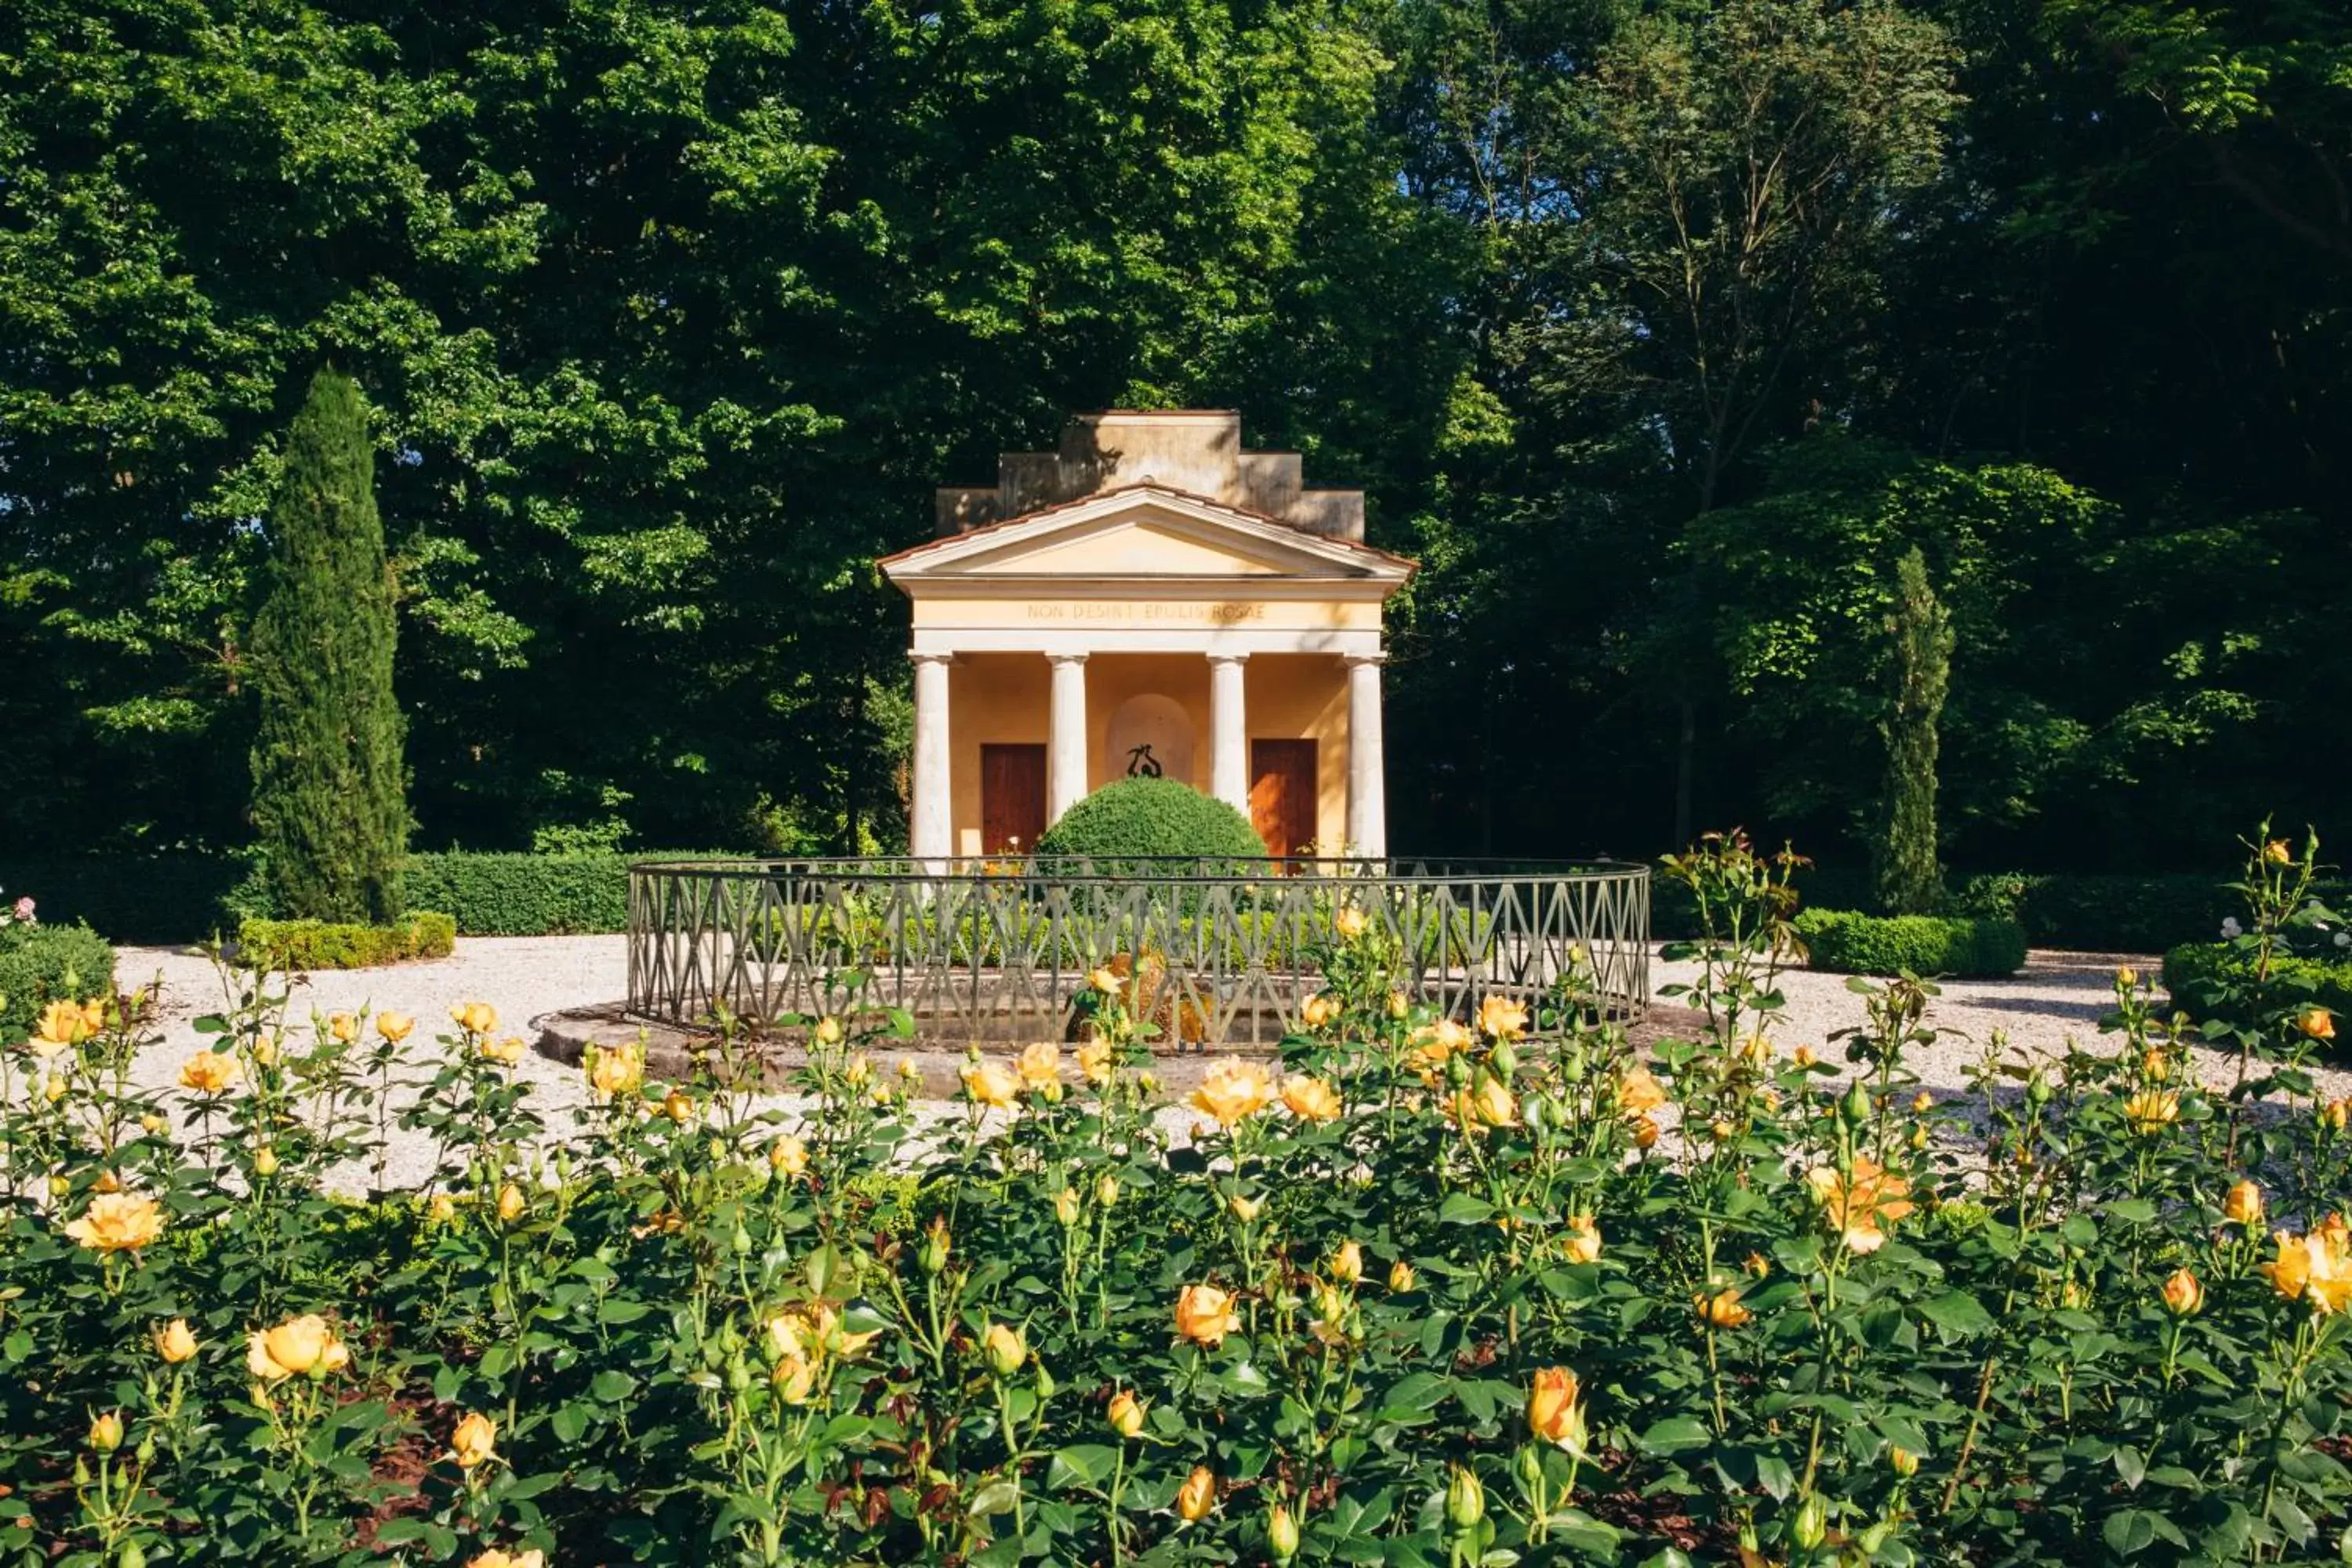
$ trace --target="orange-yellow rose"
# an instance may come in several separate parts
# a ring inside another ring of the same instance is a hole
[[[1477,1026],[1480,1032],[1497,1041],[1517,1039],[1523,1035],[1528,1026],[1528,1015],[1527,1007],[1517,999],[1498,994],[1490,994],[1482,1000],[1477,1017]]]
[[[1807,1172],[1807,1182],[1823,1205],[1826,1221],[1848,1249],[1861,1255],[1876,1251],[1888,1238],[1883,1226],[1890,1226],[1914,1211],[1907,1182],[1867,1159],[1855,1159],[1850,1176],[1842,1178],[1832,1166],[1817,1166]]]
[[[1301,1020],[1309,1030],[1326,1026],[1339,1016],[1342,1007],[1338,1000],[1327,994],[1318,993],[1307,998],[1301,1008]]]
[[[525,1043],[518,1037],[509,1037],[503,1039],[495,1039],[486,1036],[481,1038],[478,1050],[482,1058],[496,1064],[510,1068],[519,1066],[525,1053]]]
[[[183,1087],[197,1094],[220,1094],[232,1087],[241,1075],[241,1066],[234,1056],[208,1049],[199,1049],[184,1061],[179,1077]]]
[[[1710,1295],[1703,1294],[1698,1298],[1698,1310],[1703,1321],[1717,1329],[1736,1328],[1748,1321],[1754,1314],[1740,1301],[1740,1289],[1734,1288],[1722,1290]]]
[[[2343,1214],[2332,1215],[2299,1238],[2283,1230],[2275,1233],[2276,1258],[2260,1268],[2281,1295],[2290,1300],[2307,1299],[2315,1312],[2323,1315],[2352,1308],[2352,1236]]]
[[[587,1059],[587,1077],[590,1088],[597,1096],[607,1099],[637,1093],[644,1083],[645,1047],[642,1039],[619,1046],[599,1046],[592,1047]]]
[[[1320,1079],[1309,1076],[1294,1076],[1286,1080],[1282,1090],[1282,1101],[1295,1116],[1311,1122],[1328,1122],[1340,1116],[1342,1109],[1339,1095],[1330,1084]]]
[[[93,1195],[83,1216],[64,1226],[65,1234],[84,1247],[103,1252],[140,1249],[158,1240],[164,1226],[162,1209],[154,1200],[142,1195],[117,1192]]]
[[[348,1363],[348,1352],[321,1316],[308,1314],[289,1320],[268,1331],[254,1331],[248,1337],[247,1367],[252,1375],[268,1383],[304,1373],[332,1372]]]
[[[354,1013],[338,1012],[331,1016],[328,1021],[328,1030],[331,1038],[340,1044],[352,1044],[357,1039],[360,1030],[360,1020]]]
[[[1216,1499],[1216,1482],[1213,1474],[1204,1466],[1196,1466],[1180,1488],[1176,1500],[1177,1512],[1187,1522],[1198,1522],[1213,1510]]]
[[[1555,1366],[1538,1370],[1533,1376],[1528,1398],[1526,1415],[1530,1431],[1538,1440],[1567,1447],[1581,1434],[1578,1405],[1580,1394],[1579,1380],[1571,1369]]]
[[[495,1457],[496,1425],[489,1417],[476,1412],[467,1414],[457,1424],[453,1434],[451,1456],[462,1469],[473,1469]]]
[[[1076,1052],[1076,1058],[1080,1070],[1088,1083],[1099,1087],[1109,1082],[1113,1065],[1113,1048],[1108,1040],[1097,1037],[1081,1043]]]
[[[2179,1112],[2179,1097],[2177,1091],[2145,1089],[2132,1094],[2124,1101],[2123,1113],[2127,1123],[2137,1133],[2152,1134],[2178,1120]]]
[[[1234,1298],[1228,1292],[1211,1284],[1183,1286],[1174,1308],[1176,1327],[1181,1337],[1209,1348],[1218,1347],[1228,1334],[1239,1331],[1240,1322],[1234,1309]]]
[[[2249,1229],[2261,1224],[2266,1212],[2263,1189],[2250,1179],[2241,1179],[2229,1189],[2222,1206],[2225,1220]]]
[[[2323,1041],[2333,1039],[2335,1033],[2331,1012],[2323,1007],[2313,1006],[2305,1009],[2298,1016],[2297,1025],[2302,1033],[2311,1039]]]
[[[467,1001],[452,1008],[451,1018],[464,1030],[474,1035],[488,1035],[497,1028],[499,1016],[495,1007],[486,1003]]]
[[[178,1364],[192,1359],[197,1352],[200,1345],[184,1318],[176,1318],[154,1332],[152,1339],[159,1355],[167,1364]]]
[[[1510,1089],[1498,1079],[1482,1072],[1475,1086],[1458,1091],[1452,1100],[1451,1110],[1455,1120],[1465,1131],[1482,1131],[1516,1125],[1518,1116],[1518,1101]]]
[[[1016,1068],[1024,1087],[1032,1091],[1045,1092],[1060,1088],[1061,1052],[1058,1044],[1049,1041],[1035,1042],[1024,1048],[1017,1058]]]
[[[977,1104],[1001,1109],[1015,1107],[1022,1089],[1022,1080],[1014,1071],[993,1060],[967,1063],[959,1074],[969,1098]]]
[[[413,1032],[415,1023],[414,1016],[398,1011],[376,1014],[373,1020],[378,1033],[385,1041],[395,1044],[404,1040]]]
[[[1619,1111],[1626,1113],[1644,1112],[1666,1104],[1667,1097],[1662,1086],[1647,1068],[1639,1064],[1631,1064],[1621,1074],[1617,1087],[1616,1102]]]
[[[2184,1267],[2178,1269],[2167,1280],[2160,1292],[2164,1304],[2173,1315],[2183,1317],[2195,1314],[2202,1306],[2204,1296],[2201,1284],[2189,1269]]]
[[[1601,1254],[1602,1243],[1595,1217],[1590,1215],[1573,1215],[1567,1218],[1568,1232],[1563,1247],[1567,1260],[1575,1264],[1587,1264],[1596,1261]]]
[[[542,1550],[532,1548],[510,1552],[500,1549],[491,1549],[477,1554],[467,1562],[466,1568],[546,1568]]]
[[[1368,928],[1367,917],[1360,909],[1350,906],[1339,910],[1334,917],[1334,931],[1343,941],[1353,941],[1361,937]]]
[[[1205,1072],[1200,1088],[1189,1098],[1190,1105],[1213,1118],[1225,1130],[1266,1109],[1274,1098],[1272,1080],[1265,1068],[1231,1056],[1212,1065]]]

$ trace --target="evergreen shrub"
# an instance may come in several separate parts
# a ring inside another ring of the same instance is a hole
[[[250,967],[298,971],[361,969],[412,960],[446,957],[454,949],[457,921],[444,913],[417,911],[384,926],[310,921],[247,920],[238,929],[239,961]]]
[[[2244,982],[2252,979],[2252,961],[2227,942],[2183,943],[2164,952],[2162,978],[2173,1006],[2198,1020],[2217,1017],[2244,1025],[2253,1021],[2231,1016],[2228,1009],[2217,1005],[2226,981]],[[2273,957],[2271,975],[2279,993],[2330,1009],[2341,1018],[2352,1019],[2352,956],[2340,961],[2283,953]],[[2336,1049],[2345,1049],[2340,1032]]]
[[[80,1000],[111,992],[115,965],[115,952],[103,937],[86,926],[44,923],[0,934],[0,1046],[24,1040],[43,1006],[53,1000]]]
[[[1261,860],[1268,857],[1265,846],[1246,818],[1235,808],[1174,779],[1136,778],[1113,782],[1076,803],[1038,839],[1035,853],[1041,861],[1084,857],[1098,871],[1114,871],[1126,862],[1160,857],[1191,857],[1209,860]]]
[[[2024,965],[2027,950],[2025,932],[2016,921],[2000,917],[1906,916],[1880,917],[1852,911],[1816,909],[1801,911],[1794,922],[1816,971],[1890,976],[1906,971],[1925,977],[2000,977],[2012,974]]]

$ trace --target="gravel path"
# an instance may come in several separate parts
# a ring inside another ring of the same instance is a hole
[[[529,1020],[541,1014],[611,1000],[625,993],[625,938],[603,935],[541,938],[466,938],[449,959],[369,971],[320,973],[297,986],[289,1009],[289,1021],[363,1006],[414,1014],[422,1037],[436,1031],[459,1002],[485,1000],[499,1009],[503,1031],[527,1035]],[[2070,1035],[2087,1049],[2113,1048],[2096,1023],[2111,1004],[2113,972],[2124,961],[2154,973],[2153,958],[2036,952],[2022,974],[2007,980],[1949,982],[1929,1013],[1939,1038],[1911,1060],[1927,1087],[1943,1096],[1967,1089],[1962,1069],[1976,1059],[1991,1031],[2005,1030],[2011,1051],[2039,1056],[2061,1051]],[[140,1058],[133,1077],[148,1088],[173,1087],[181,1061],[203,1042],[192,1020],[221,1006],[221,987],[208,960],[184,951],[126,947],[118,973],[126,986],[161,980],[163,1042]],[[1861,1000],[1847,990],[1844,976],[1796,971],[1784,976],[1790,1022],[1777,1037],[1784,1049],[1811,1043],[1826,1061],[1843,1064],[1839,1051],[1823,1048],[1828,1032],[1861,1022]],[[540,1088],[533,1100],[551,1121],[586,1099],[578,1070],[527,1052],[516,1072]],[[395,1143],[390,1173],[395,1182],[414,1185],[428,1177],[434,1151],[419,1138],[407,1135]],[[2352,1071],[2334,1068],[2315,1074],[2328,1098],[2352,1094]],[[2200,1071],[2210,1082],[2227,1083],[2232,1063],[2200,1048]],[[1653,962],[1653,985],[1692,978],[1689,966]],[[1172,1112],[1171,1127],[1190,1126],[1190,1113]],[[790,1110],[799,1102],[781,1096],[773,1103]]]

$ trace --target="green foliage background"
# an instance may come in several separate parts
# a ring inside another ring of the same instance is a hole
[[[1393,624],[1391,841],[1411,852],[1651,852],[1709,820],[1862,851],[1880,805],[1871,736],[1893,560],[1918,546],[1956,630],[1939,816],[1951,865],[2088,870],[2212,864],[2211,820],[2340,818],[2352,658],[2329,613],[2352,571],[2352,225],[2326,193],[2352,178],[2352,24],[2322,8],[2183,10],[2149,0],[1200,0],[855,7],[730,0],[694,8],[23,0],[0,26],[0,849],[215,850],[243,845],[254,709],[249,637],[284,432],[310,367],[331,357],[365,386],[394,581],[419,846],[517,849],[694,842],[764,851],[889,847],[902,830],[903,614],[871,563],[927,533],[930,486],[987,476],[997,450],[1045,444],[1067,410],[1112,405],[1240,406],[1254,444],[1302,448],[1316,482],[1366,487],[1375,538],[1427,563]]]

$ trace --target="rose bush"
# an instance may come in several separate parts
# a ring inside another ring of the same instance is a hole
[[[288,1021],[283,997],[247,976],[170,1097],[134,1089],[128,1066],[154,1033],[144,996],[56,1005],[0,1064],[8,1205],[0,1251],[0,1559],[39,1563],[1931,1563],[2317,1561],[2343,1549],[2352,1304],[2352,1140],[2305,1072],[2314,1026],[2284,1010],[2242,1037],[2227,1089],[2207,1088],[2142,976],[2120,973],[2102,1047],[2028,1063],[1989,1039],[1967,1096],[1922,1092],[1906,1060],[1934,1029],[1931,984],[1856,982],[1856,1023],[1828,1041],[1780,1039],[1790,868],[1729,837],[1668,862],[1706,916],[1684,998],[1708,1021],[1699,1037],[1636,1051],[1571,972],[1554,990],[1439,1018],[1410,999],[1379,921],[1342,921],[1282,1062],[1219,1062],[1176,1109],[1162,1103],[1131,977],[1105,963],[1081,999],[1083,1042],[973,1061],[944,1121],[866,1054],[908,1022],[885,1008],[807,1020],[806,1112],[786,1114],[745,1088],[756,1033],[728,1018],[688,1077],[656,1082],[636,1047],[592,1054],[582,1113],[549,1110],[510,1070],[520,1051],[491,1002],[462,1003],[436,1026],[391,1013]],[[412,1188],[390,1181],[384,1144],[394,1121],[431,1140],[435,1169]]]

